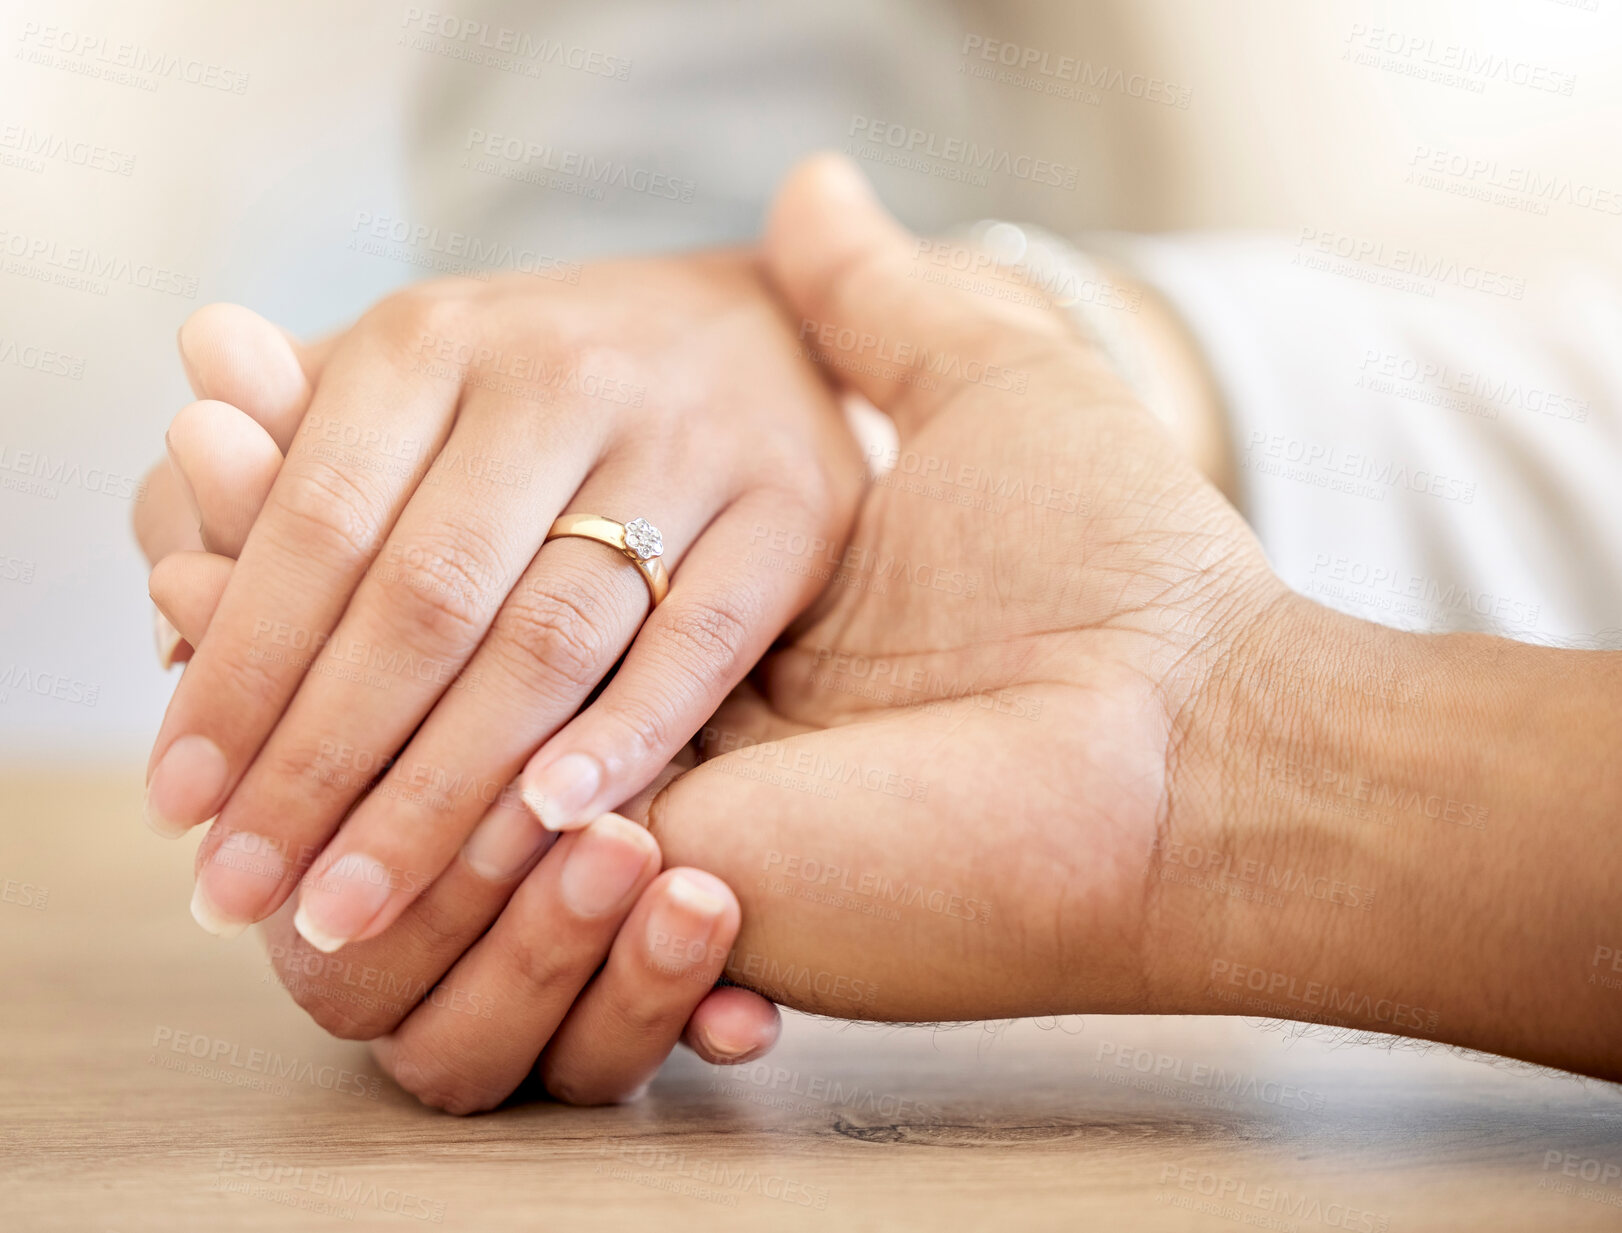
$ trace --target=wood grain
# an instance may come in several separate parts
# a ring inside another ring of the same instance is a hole
[[[778,1052],[741,1072],[713,1069],[684,1054],[669,1064],[644,1101],[627,1108],[583,1111],[537,1102],[461,1121],[422,1109],[379,1076],[363,1046],[326,1038],[279,989],[252,937],[220,944],[189,920],[190,846],[157,840],[139,822],[139,773],[114,770],[94,774],[33,771],[0,777],[0,964],[6,987],[0,1011],[0,1227],[10,1230],[532,1229],[981,1229],[1622,1230],[1622,1142],[1622,1089],[1433,1049],[1323,1036],[1245,1020],[1105,1018],[903,1029],[792,1018]]]

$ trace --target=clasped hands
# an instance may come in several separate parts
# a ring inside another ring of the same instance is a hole
[[[801,165],[781,191],[759,252],[588,265],[575,286],[522,276],[428,284],[389,297],[339,336],[305,347],[241,308],[205,308],[181,330],[181,352],[198,401],[179,414],[138,520],[166,655],[188,659],[149,763],[149,820],[168,835],[214,820],[197,853],[196,919],[221,935],[261,922],[283,983],[329,1031],[371,1041],[382,1066],[425,1102],[462,1113],[494,1107],[533,1075],[557,1098],[594,1103],[634,1096],[681,1038],[712,1062],[757,1057],[776,1037],[775,1001],[840,1017],[901,1020],[1187,1008],[1194,939],[1224,934],[1219,898],[1163,903],[1153,869],[1166,835],[1238,842],[1187,739],[1229,694],[1235,665],[1285,644],[1304,607],[1272,574],[1249,530],[1060,311],[926,280],[918,243],[883,212],[853,167],[826,156]],[[656,610],[630,563],[601,544],[542,538],[566,512],[647,518],[662,530],[672,590]],[[858,393],[895,422],[901,466],[873,483],[837,396]]]

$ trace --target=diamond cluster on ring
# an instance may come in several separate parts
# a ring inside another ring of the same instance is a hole
[[[652,525],[644,519],[639,517],[625,525],[624,537],[627,548],[641,561],[646,561],[661,555],[663,551],[663,543],[661,533]]]

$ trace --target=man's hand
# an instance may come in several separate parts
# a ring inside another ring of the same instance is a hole
[[[895,470],[870,493],[847,550],[814,559],[786,528],[763,526],[764,568],[813,567],[832,577],[821,606],[706,729],[708,760],[656,798],[650,822],[668,851],[718,872],[744,896],[746,925],[728,971],[738,980],[822,1013],[895,1019],[1015,1015],[1080,1005],[1104,1011],[1162,1008],[1185,957],[1161,944],[1169,932],[1151,876],[1157,844],[1180,827],[1177,745],[1208,684],[1245,641],[1259,637],[1286,596],[1245,524],[1059,314],[935,285],[922,247],[884,215],[848,164],[820,159],[796,173],[780,198],[767,236],[768,265],[831,377],[850,384],[893,418],[901,435]]]
[[[892,414],[901,435],[896,471],[876,485],[813,621],[780,648],[710,725],[706,761],[655,798],[649,822],[670,857],[715,871],[741,893],[746,923],[727,967],[733,978],[791,1005],[858,1019],[958,1019],[1060,1012],[1222,1013],[1294,1018],[1447,1041],[1613,1078],[1622,1077],[1616,898],[1622,863],[1615,827],[1622,810],[1622,655],[1547,650],[1479,636],[1417,637],[1338,615],[1289,592],[1269,570],[1249,530],[1089,350],[1052,317],[931,283],[922,248],[882,213],[849,163],[822,159],[791,177],[768,232],[768,264],[828,371]],[[762,531],[788,565],[796,541]]]

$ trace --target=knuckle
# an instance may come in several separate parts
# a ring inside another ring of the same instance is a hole
[[[464,911],[459,912],[456,905],[435,894],[424,894],[415,901],[395,927],[409,931],[409,953],[422,961],[430,961],[443,957],[458,958],[476,940],[477,934],[470,930]]]
[[[418,1043],[402,1043],[393,1065],[394,1077],[399,1085],[425,1105],[460,1117],[493,1108],[503,1097],[491,1093],[473,1077],[447,1058],[443,1051]]]
[[[282,807],[297,811],[301,802],[343,798],[359,792],[368,785],[371,777],[358,769],[371,757],[370,752],[340,746],[326,736],[314,747],[302,742],[285,741],[273,736],[261,752],[252,773],[252,786],[268,800],[277,799]]]
[[[742,660],[761,621],[760,605],[749,596],[734,595],[685,604],[671,613],[661,632],[673,659],[697,678],[712,679],[729,672]]]
[[[617,1000],[606,1010],[613,1023],[608,1033],[616,1039],[645,1041],[668,1037],[673,1043],[687,1017],[672,1003],[680,994],[682,977],[651,968],[649,987],[640,990],[641,996]]]
[[[345,1001],[324,975],[324,967],[309,976],[296,967],[291,969],[285,967],[278,970],[278,974],[289,994],[317,1025],[330,1034],[344,1040],[369,1040],[388,1032],[394,1026],[387,1016]]]
[[[572,699],[589,690],[598,682],[613,651],[601,606],[588,592],[571,584],[552,581],[544,588],[532,583],[513,592],[496,623],[496,635],[490,641],[491,650],[504,658],[504,668],[530,689],[547,697],[567,696]]]
[[[499,552],[487,538],[464,526],[417,540],[377,575],[385,610],[398,628],[409,637],[426,640],[432,647],[463,647],[476,640],[484,627],[488,596],[497,573]]]
[[[687,710],[675,693],[669,680],[660,683],[660,693],[640,693],[615,698],[612,707],[602,707],[603,717],[619,728],[620,736],[614,746],[626,762],[633,764],[650,758],[667,756],[686,740],[687,734],[683,720]]]
[[[501,969],[537,990],[551,990],[560,987],[569,979],[577,962],[572,948],[559,944],[559,939],[544,932],[525,929],[513,929],[499,935],[501,951]]]
[[[354,473],[331,458],[307,455],[296,468],[288,468],[273,486],[267,502],[275,525],[284,525],[301,539],[285,546],[306,554],[311,547],[302,540],[313,536],[316,549],[339,560],[362,556],[366,545],[374,544],[382,523],[383,503]]]
[[[447,343],[470,343],[470,305],[466,296],[442,283],[428,283],[402,290],[384,298],[363,317],[360,324],[386,347],[391,348],[399,361],[404,362]]]
[[[376,1019],[364,1012],[345,1006],[331,996],[313,995],[302,997],[295,993],[294,998],[316,1024],[331,1035],[339,1039],[362,1041],[373,1039],[389,1030],[392,1024]]]
[[[244,654],[233,654],[211,661],[212,670],[218,675],[210,692],[215,699],[231,699],[230,705],[237,706],[245,702],[245,714],[258,714],[268,711],[280,712],[288,692],[283,686],[281,675],[267,656],[254,653],[261,648],[249,646]]]
[[[556,1101],[573,1106],[585,1107],[624,1103],[634,1099],[641,1094],[641,1086],[628,1087],[624,1082],[616,1082],[610,1078],[567,1071],[550,1071],[544,1078],[545,1089]]]

